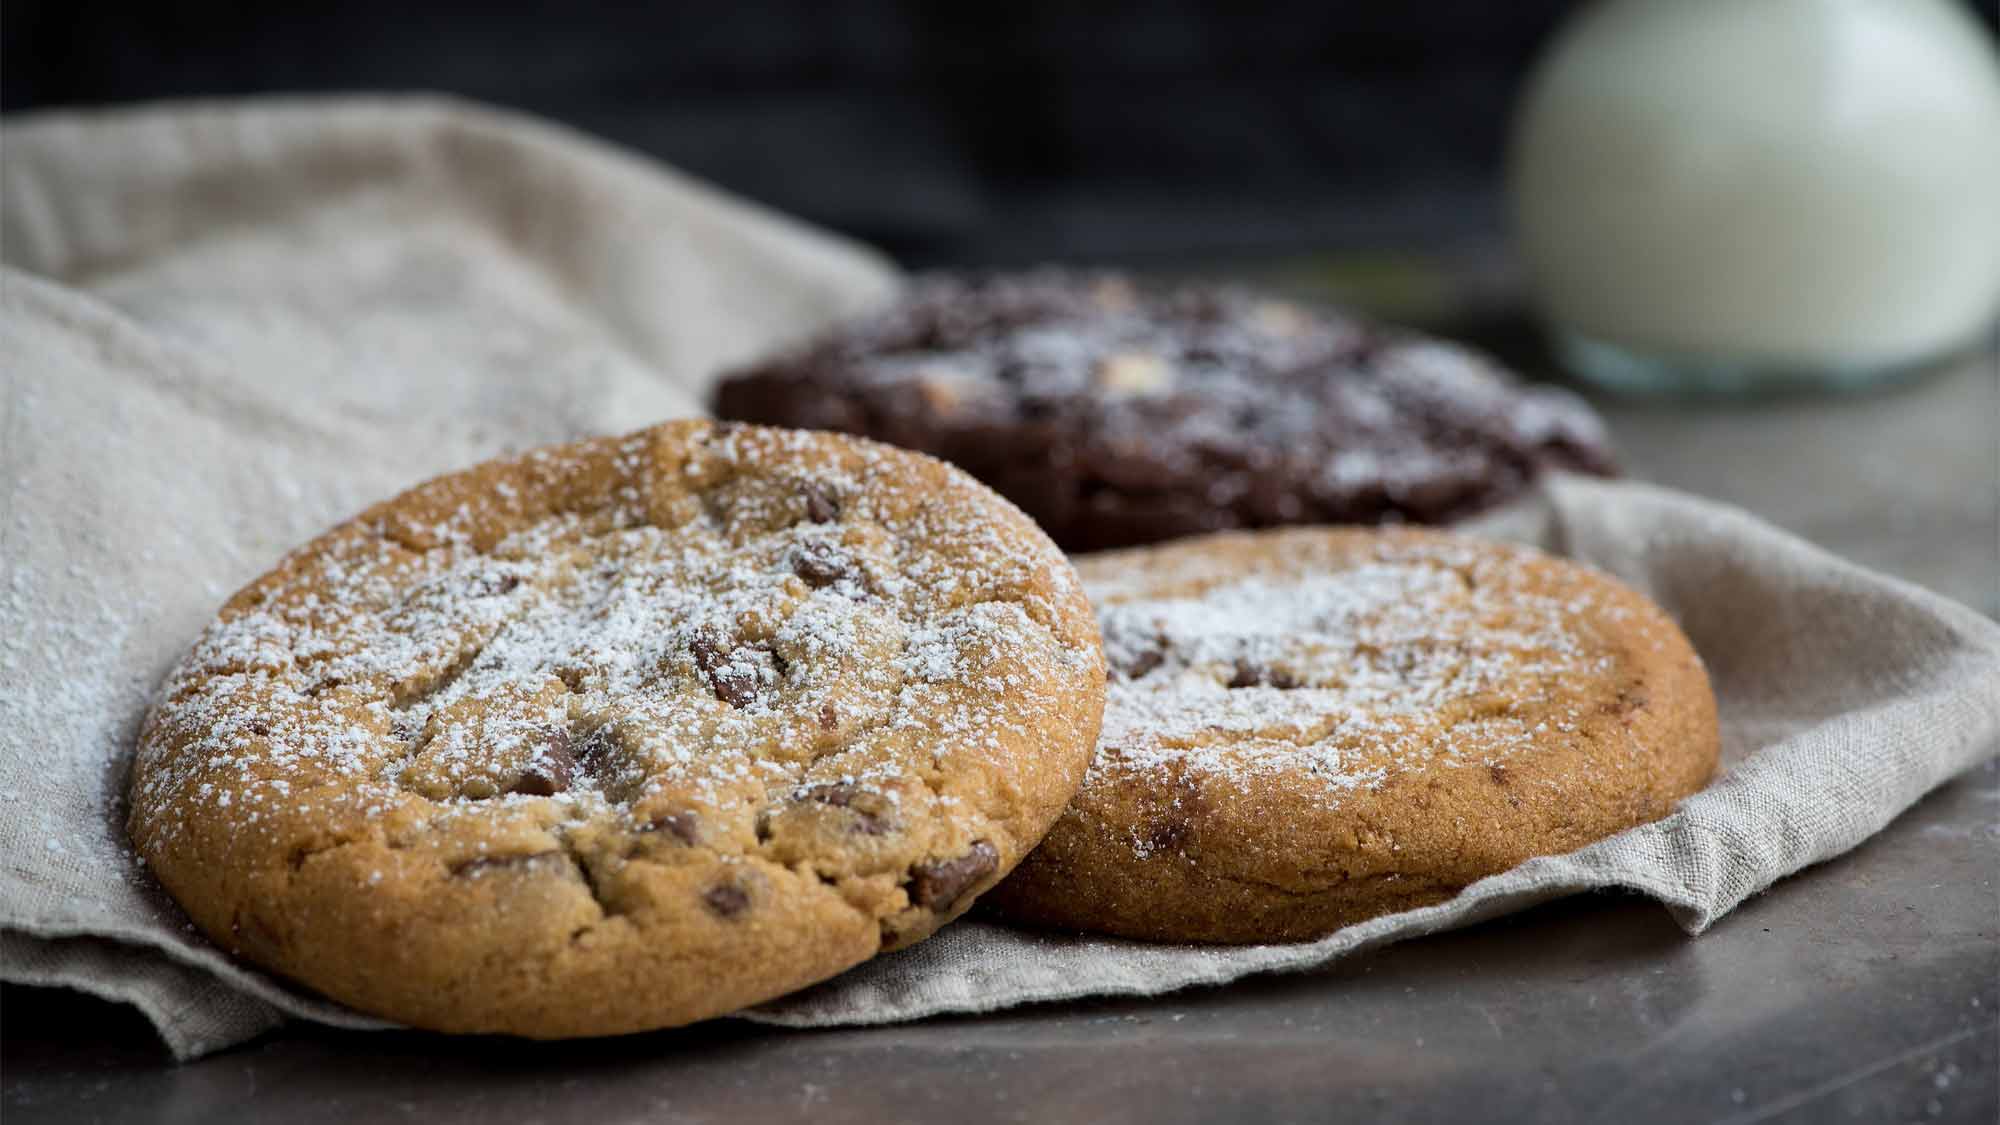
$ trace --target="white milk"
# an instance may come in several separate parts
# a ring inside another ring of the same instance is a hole
[[[2000,308],[2000,69],[1983,29],[1952,0],[1611,0],[1584,11],[1540,63],[1520,106],[1510,157],[1510,192],[1519,242],[1544,314],[1582,373],[1615,382],[1750,385],[1789,379],[1864,379],[1936,357],[1979,338]]]

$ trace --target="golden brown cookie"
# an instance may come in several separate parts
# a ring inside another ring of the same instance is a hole
[[[1036,852],[988,898],[1013,918],[1034,924],[1169,941],[1251,942],[1306,939],[1376,915],[1441,902],[1478,879],[1660,817],[1712,776],[1719,748],[1715,705],[1702,664],[1675,623],[1644,597],[1597,572],[1529,550],[1428,532],[1301,529],[1217,536],[1083,558],[1078,567],[1099,611],[1111,681],[1099,751],[1081,791]]]
[[[496,461],[422,485],[321,536],[231,599],[172,676],[140,736],[129,829],[142,857],[203,930],[227,948],[362,1010],[422,1027],[555,1038],[684,1024],[788,992],[926,935],[964,910],[1036,844],[1078,786],[1098,732],[1104,682],[1094,617],[1068,563],[1025,516],[959,471],[924,456],[837,435],[687,421]]]

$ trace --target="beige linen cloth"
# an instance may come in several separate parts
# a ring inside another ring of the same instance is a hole
[[[383,1025],[232,961],[196,933],[126,850],[118,805],[133,733],[162,674],[226,595],[321,527],[429,475],[527,445],[626,429],[697,410],[714,371],[889,295],[896,275],[871,254],[561,129],[447,101],[380,100],[189,106],[11,121],[0,132],[0,358],[0,491],[0,947],[6,980],[70,986],[140,1007],[181,1058],[229,1046],[293,1016],[359,1028]],[[1933,787],[1991,753],[2000,730],[2000,627],[1959,605],[1846,563],[1728,508],[1636,484],[1559,480],[1484,526],[1598,565],[1654,596],[1683,624],[1710,667],[1722,704],[1727,772],[1667,820],[1482,881],[1447,904],[1366,922],[1311,944],[1200,949],[1032,934],[975,921],[744,1016],[794,1027],[874,1023],[1096,994],[1148,994],[1260,972],[1315,967],[1362,947],[1467,924],[1580,890],[1629,887],[1659,899],[1693,933],[1784,875],[1853,847]]]

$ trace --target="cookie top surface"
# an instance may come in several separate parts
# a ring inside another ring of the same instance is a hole
[[[1110,677],[1100,750],[1075,801],[1042,847],[1000,891],[1001,902],[1029,920],[1149,938],[1240,941],[1308,937],[1376,912],[1442,899],[1475,879],[1661,815],[1706,779],[1717,758],[1714,706],[1700,662],[1676,626],[1646,599],[1601,574],[1530,550],[1428,532],[1299,529],[1213,538],[1083,558],[1078,567],[1098,607]]]
[[[1506,500],[1547,467],[1608,472],[1613,466],[1602,424],[1581,400],[1563,390],[1524,387],[1494,364],[1460,348],[1239,290],[1204,287],[1151,292],[1115,276],[1044,273],[979,279],[933,278],[916,284],[899,304],[725,380],[716,396],[722,416],[861,433],[950,459],[1022,505],[1068,550],[1095,550],[1230,528],[1306,523],[1439,522]]]
[[[130,827],[141,854],[204,930],[224,945],[357,1007],[420,1026],[550,1036],[634,1030],[716,1015],[820,979],[884,949],[917,940],[964,908],[1036,843],[1080,781],[1098,727],[1103,679],[1092,614],[1067,561],[1022,514],[959,471],[919,455],[836,435],[690,422],[528,454],[429,482],[327,533],[234,597],[169,679],[139,739]]]

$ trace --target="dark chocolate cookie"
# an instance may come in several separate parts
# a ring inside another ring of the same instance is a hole
[[[1548,467],[1607,474],[1613,467],[1602,424],[1581,400],[1562,390],[1523,386],[1493,364],[1462,348],[1239,290],[1198,287],[1152,293],[1114,275],[1046,271],[1022,276],[921,280],[898,305],[723,380],[714,407],[726,418],[862,434],[936,455],[961,466],[1019,504],[1065,548],[1076,551],[1140,544],[1206,531],[1305,523],[1446,522],[1506,500]]]

